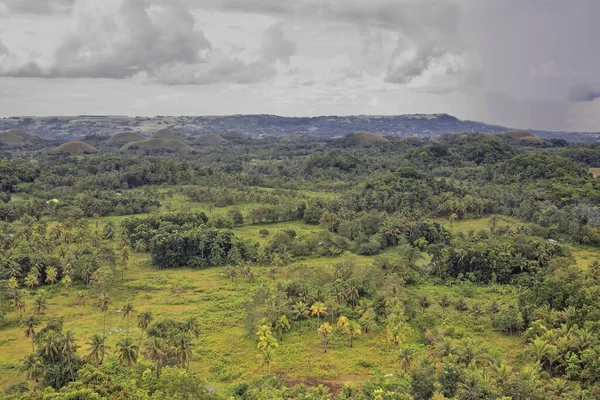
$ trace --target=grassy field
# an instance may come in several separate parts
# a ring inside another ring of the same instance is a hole
[[[181,320],[195,315],[201,324],[201,334],[194,344],[194,354],[190,370],[203,376],[210,385],[221,389],[232,382],[251,379],[265,373],[259,359],[251,355],[257,354],[255,339],[245,324],[247,308],[256,289],[262,285],[271,284],[268,267],[255,266],[255,277],[251,279],[239,277],[231,280],[224,277],[224,267],[199,270],[185,268],[161,271],[152,266],[148,254],[132,253],[123,280],[111,295],[112,303],[107,316],[108,345],[113,351],[118,340],[126,335],[127,323],[119,310],[126,301],[132,301],[137,312],[151,311],[157,319],[170,318]],[[285,334],[276,353],[273,371],[291,378],[311,377],[338,382],[364,381],[377,370],[392,374],[399,368],[393,347],[387,342],[383,331],[370,332],[359,337],[352,348],[347,347],[347,338],[331,335],[329,352],[323,354],[320,336],[316,333],[317,321],[313,319],[302,323],[290,333]],[[502,353],[514,363],[524,347],[518,335],[511,336],[493,331],[489,315],[485,314],[476,318],[467,313],[448,308],[442,321],[442,308],[434,301],[443,291],[455,299],[466,298],[471,305],[479,303],[484,309],[489,299],[493,298],[504,304],[514,304],[516,295],[510,287],[448,286],[419,285],[403,288],[403,297],[409,298],[419,295],[428,295],[432,300],[432,305],[422,312],[426,316],[439,319],[439,329],[451,330],[454,337],[470,337]],[[93,334],[102,333],[103,315],[95,304],[95,296],[86,286],[73,287],[68,294],[57,285],[48,289],[50,295],[48,310],[43,320],[53,317],[63,317],[65,328],[73,330],[80,346],[79,354],[87,354],[86,342]],[[15,312],[7,315],[9,326],[0,332],[0,389],[24,379],[19,369],[23,358],[31,352],[31,342],[24,338],[24,329],[17,324]],[[317,232],[323,228],[295,222],[274,224],[248,225],[235,229],[237,236],[252,241],[263,242],[269,239],[259,236],[259,230],[268,229],[271,235],[282,229],[294,229],[299,235]],[[275,280],[284,280],[295,274],[309,273],[311,269],[332,269],[338,257],[324,257],[301,260],[279,270]],[[455,232],[467,232],[471,230],[489,229],[489,218],[455,221],[439,220]],[[207,210],[206,204],[188,202],[176,196],[162,208]],[[573,248],[573,253],[583,268],[599,255],[592,249]],[[82,307],[75,304],[75,294],[80,290],[88,292],[88,304]],[[135,314],[130,323],[129,335],[137,340],[140,335]],[[421,337],[414,332],[408,332],[406,344],[418,346]],[[100,228],[109,221],[117,222],[124,217],[108,217],[99,219]],[[373,262],[373,257],[357,257],[358,263],[367,265]],[[518,224],[514,219],[501,218],[501,224]],[[33,303],[33,294],[25,299],[28,311]],[[213,213],[226,213],[226,208],[214,208]],[[395,255],[395,249],[387,249],[386,254]]]

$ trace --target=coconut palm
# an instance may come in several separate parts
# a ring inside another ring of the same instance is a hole
[[[274,326],[279,335],[279,339],[281,342],[283,335],[283,333],[286,332],[290,330],[291,326],[288,319],[285,315],[281,315],[276,321]]]
[[[189,371],[189,364],[191,359],[192,353],[192,345],[188,337],[184,335],[180,335],[175,342],[175,353],[179,362],[181,366],[186,368],[186,371]]]
[[[200,330],[197,318],[195,317],[190,317],[184,321],[184,330],[189,336],[194,338],[198,338],[200,334]]]
[[[88,354],[88,358],[92,360],[96,366],[101,365],[105,356],[106,352],[109,348],[105,343],[105,338],[98,334],[95,334],[90,340],[90,341],[85,343],[89,346],[90,350]]]
[[[327,308],[324,303],[320,302],[315,302],[310,308],[310,312],[311,316],[317,316],[318,324],[320,323],[320,317],[323,316],[327,315]]]
[[[63,336],[62,339],[62,343],[60,351],[62,355],[70,355],[75,353],[77,348],[76,344],[76,340],[74,336],[74,332],[72,330],[68,330]]]
[[[22,315],[22,312],[26,311],[25,310],[25,304],[23,298],[23,292],[16,290],[13,294],[13,306],[17,314],[17,318],[20,319]]]
[[[398,357],[400,361],[400,365],[405,375],[412,364],[414,360],[415,355],[415,351],[413,348],[405,347],[400,350]]]
[[[47,300],[45,296],[40,294],[41,295],[36,296],[33,309],[35,313],[42,316],[47,309]]]
[[[83,307],[87,304],[87,298],[85,292],[81,291],[80,290],[77,294],[77,304]]]
[[[54,361],[57,356],[61,353],[62,339],[61,335],[54,331],[49,331],[42,337],[41,350],[43,355],[48,358]]]
[[[10,293],[13,294],[17,291],[19,287],[19,283],[17,279],[13,276],[9,278],[7,282],[7,287]]]
[[[321,334],[323,338],[323,342],[324,352],[325,354],[327,352],[328,336],[330,334],[334,331],[332,327],[329,323],[325,322],[317,329],[317,333]]]
[[[25,328],[25,336],[27,339],[31,339],[32,347],[32,352],[36,351],[35,350],[35,334],[36,334],[35,330],[36,326],[40,323],[37,317],[33,315],[29,315],[24,319],[22,323]]]
[[[146,311],[139,314],[138,315],[138,327],[139,329],[140,327],[141,333],[138,346],[138,349],[141,345],[143,338],[145,332],[153,319],[153,316],[151,312]]]
[[[299,301],[293,305],[291,310],[295,320],[298,320],[306,318],[310,313],[310,311],[307,304],[302,301]]]
[[[103,314],[103,336],[105,339],[106,335],[106,316],[110,303],[110,298],[106,293],[102,293],[104,294],[101,294],[98,300],[98,304]]]
[[[133,304],[129,302],[128,302],[123,306],[122,310],[123,314],[123,319],[126,319],[126,334],[127,338],[129,334],[129,321],[130,317],[133,313],[135,311],[134,308]]]
[[[362,330],[361,325],[354,321],[350,321],[347,327],[346,332],[346,333],[349,337],[349,347],[353,347],[353,341],[354,339],[362,334]]]
[[[48,284],[53,285],[57,282],[58,272],[56,268],[54,267],[47,267],[46,270],[46,275],[45,282]]]
[[[67,293],[68,294],[72,285],[72,277],[71,279],[70,275],[64,275],[64,276],[61,281],[61,284]]]
[[[117,344],[117,348],[116,352],[117,356],[117,361],[121,366],[126,364],[127,368],[137,361],[137,356],[138,346],[133,343],[130,338],[126,337],[126,338],[120,340]]]
[[[145,344],[145,356],[153,363],[155,370],[157,379],[160,375],[160,371],[161,363],[167,356],[168,350],[168,345],[162,339],[154,337],[149,342]]]
[[[38,276],[32,273],[29,273],[26,277],[24,281],[25,285],[29,288],[32,289],[36,286],[39,285],[39,281]]]
[[[255,334],[256,335],[258,340],[260,340],[265,337],[271,336],[272,334],[271,327],[266,324],[262,324],[264,325],[259,325]]]
[[[443,294],[437,301],[440,306],[442,310],[441,318],[444,319],[445,315],[446,308],[450,307],[452,305],[452,301],[451,299],[447,294]]]
[[[395,345],[396,349],[398,349],[400,345],[404,340],[405,338],[404,327],[400,324],[396,324],[394,325],[388,325],[387,332],[387,337],[389,341]]]
[[[25,357],[21,370],[22,371],[26,372],[27,378],[30,382],[33,389],[34,382],[38,382],[39,377],[43,374],[43,365],[40,358],[36,354],[32,353]]]

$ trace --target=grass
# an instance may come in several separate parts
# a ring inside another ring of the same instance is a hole
[[[132,252],[123,280],[111,294],[112,302],[107,316],[108,344],[114,351],[118,340],[125,335],[126,323],[119,309],[127,300],[133,303],[137,313],[150,310],[157,320],[168,318],[179,320],[192,316],[198,317],[202,333],[194,343],[194,355],[190,368],[191,372],[200,374],[211,385],[222,391],[230,382],[249,380],[266,372],[257,357],[256,342],[245,326],[246,310],[255,290],[261,285],[271,282],[268,267],[255,266],[255,278],[226,279],[223,275],[225,267],[202,269],[183,268],[159,271],[151,265],[149,255]],[[367,333],[356,339],[353,349],[348,347],[348,338],[332,334],[328,352],[323,354],[321,338],[316,332],[317,324],[315,319],[300,323],[292,332],[285,334],[276,354],[272,371],[290,378],[312,377],[340,383],[365,381],[376,369],[388,373],[397,372],[399,367],[393,346],[387,342],[383,330]],[[465,298],[470,305],[479,303],[484,310],[492,298],[505,305],[514,304],[518,293],[508,286],[484,286],[466,285],[444,286],[425,284],[403,288],[404,298],[427,295],[433,304],[422,312],[422,318],[432,320],[453,338],[470,337],[489,348],[502,352],[511,363],[518,363],[517,355],[525,349],[518,335],[506,335],[492,330],[490,315],[485,314],[477,318],[449,307],[442,322],[441,307],[434,301],[444,292],[454,299]],[[50,296],[48,311],[43,320],[53,317],[64,317],[65,329],[72,329],[77,337],[81,355],[88,353],[85,343],[93,334],[102,333],[103,314],[95,304],[95,297],[86,286],[73,287],[69,293],[57,286],[49,289]],[[24,338],[23,328],[17,325],[15,313],[8,313],[9,326],[0,331],[0,389],[23,380],[23,375],[19,370],[22,360],[31,350],[31,343]],[[280,229],[294,229],[298,235],[309,235],[322,230],[320,226],[306,225],[300,222],[248,225],[234,229],[237,236],[250,241],[263,242]],[[331,273],[338,256],[303,259],[278,270],[276,280],[282,280],[316,271]],[[490,218],[455,220],[451,229],[456,233],[489,228]],[[208,204],[187,202],[181,195],[175,194],[160,210],[186,209],[208,211]],[[573,253],[579,265],[585,268],[599,253],[594,249],[574,248]],[[74,304],[77,290],[88,291],[88,305],[82,307]],[[408,334],[406,344],[418,346],[421,341],[419,333],[411,330]],[[130,335],[137,341],[140,335],[135,316],[130,320]],[[109,221],[117,223],[124,217],[99,218],[100,230]],[[373,257],[356,256],[359,265],[368,265],[373,262]],[[501,216],[500,224],[519,225],[519,221]],[[224,215],[230,207],[212,209],[213,215]],[[258,232],[262,229],[270,230],[270,235],[263,239]],[[28,311],[34,301],[31,295],[25,300]],[[449,228],[450,220],[437,220]],[[394,256],[395,249],[388,249],[385,253]],[[241,205],[242,210],[253,205]],[[428,350],[421,349],[422,356]]]
[[[600,173],[600,168],[589,168],[589,172],[593,175],[594,178],[597,178]]]

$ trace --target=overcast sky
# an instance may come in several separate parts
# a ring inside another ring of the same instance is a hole
[[[264,113],[293,116],[368,114],[449,113],[458,117],[523,128],[600,131],[600,47],[599,0],[0,0],[0,116],[101,114],[138,115],[212,115]]]

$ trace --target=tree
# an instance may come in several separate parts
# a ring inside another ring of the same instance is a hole
[[[176,340],[174,346],[175,353],[178,361],[182,368],[186,368],[186,372],[189,371],[189,365],[191,360],[192,354],[192,345],[188,337],[184,335],[180,335]]]
[[[72,285],[72,278],[68,275],[64,275],[64,276],[61,281],[61,284],[68,294]]]
[[[121,366],[126,364],[127,368],[137,361],[137,353],[138,349],[137,345],[133,344],[130,338],[126,337],[126,338],[120,340],[117,344],[116,355],[117,353],[117,361]]]
[[[195,317],[190,317],[184,321],[184,331],[193,338],[198,338],[200,334],[200,330],[197,318]]]
[[[442,313],[441,318],[444,319],[445,315],[445,310],[452,305],[452,301],[450,297],[446,294],[444,292],[441,297],[437,299],[438,304],[439,304],[442,309]]]
[[[295,320],[298,320],[303,319],[309,316],[310,312],[310,311],[307,304],[302,301],[299,301],[293,305],[291,309]]]
[[[327,315],[327,308],[324,303],[320,302],[315,302],[310,308],[310,312],[311,316],[317,316],[318,324],[320,323],[320,317],[323,316]]]
[[[25,328],[25,336],[26,338],[31,339],[32,347],[32,352],[36,351],[35,350],[35,334],[36,334],[35,330],[36,326],[40,323],[37,317],[33,315],[28,315],[22,322],[22,323]]]
[[[55,358],[61,353],[62,338],[61,335],[53,330],[51,330],[42,335],[41,348],[42,354],[54,362]]]
[[[276,320],[275,325],[275,330],[278,332],[279,336],[279,340],[282,341],[283,335],[283,333],[289,331],[291,327],[287,317],[283,315]]]
[[[17,277],[12,276],[8,279],[7,286],[7,287],[10,293],[13,294],[17,291],[19,287],[19,283],[16,278]]]
[[[154,337],[149,342],[145,344],[145,350],[144,354],[153,364],[155,369],[156,377],[159,378],[160,376],[160,371],[161,363],[167,358],[168,346],[162,339]]]
[[[101,365],[105,356],[106,352],[109,348],[105,343],[105,338],[98,334],[95,334],[86,344],[89,346],[90,350],[88,354],[88,358],[92,360],[96,366]]]
[[[80,306],[84,307],[87,303],[87,298],[85,292],[81,291],[80,290],[77,294],[77,304]]]
[[[346,334],[348,335],[349,339],[349,347],[353,347],[353,341],[354,339],[362,334],[362,330],[361,325],[354,321],[350,321],[346,329]]]
[[[123,319],[126,319],[126,334],[127,338],[129,334],[129,322],[130,316],[133,314],[134,310],[135,312],[133,304],[131,302],[127,302],[123,307],[122,311],[123,313]]]
[[[46,270],[46,275],[45,282],[48,284],[53,285],[57,282],[57,278],[58,274],[57,269],[53,267],[47,267]]]
[[[38,294],[35,299],[34,303],[34,307],[33,309],[35,313],[42,316],[47,309],[47,300],[44,294]]]
[[[39,285],[39,281],[37,275],[33,274],[34,273],[29,273],[26,277],[24,283],[25,281],[25,285],[29,288],[32,289],[36,286]]]
[[[267,371],[270,371],[270,367],[273,361],[274,350],[278,347],[278,343],[276,339],[269,335],[261,337],[257,345],[257,347],[261,352],[263,362],[267,367]]]
[[[414,360],[415,354],[415,349],[408,347],[403,347],[400,351],[398,355],[398,357],[400,361],[400,365],[404,373],[407,373]]]
[[[334,331],[332,327],[329,323],[325,322],[317,329],[317,333],[321,334],[323,338],[323,343],[324,353],[326,353],[327,352],[328,336],[330,334]]]
[[[154,318],[152,313],[147,311],[145,312],[141,312],[138,316],[138,328],[140,328],[141,332],[140,338],[139,341],[138,348],[140,348],[143,338],[145,332],[153,319]]]
[[[23,298],[23,292],[18,290],[16,290],[13,294],[13,306],[17,314],[17,318],[20,319],[22,315],[22,314],[25,310],[25,304]]]
[[[43,375],[44,368],[41,360],[36,354],[32,353],[25,357],[21,370],[22,371],[26,372],[27,378],[30,382],[32,389],[33,389],[34,382],[38,382],[39,378]]]
[[[389,341],[395,345],[396,349],[398,349],[401,343],[405,340],[406,336],[404,332],[404,326],[400,324],[388,325],[387,332],[387,337]]]
[[[103,337],[106,338],[106,315],[109,307],[110,301],[110,297],[105,293],[104,293],[99,296],[98,303],[98,307],[99,305],[100,309],[103,314]]]

